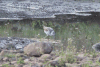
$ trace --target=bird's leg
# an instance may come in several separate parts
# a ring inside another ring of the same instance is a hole
[[[43,37],[46,38],[48,36]]]
[[[49,35],[48,37],[48,43],[49,41]]]
[[[53,39],[55,40],[56,39],[54,34]]]

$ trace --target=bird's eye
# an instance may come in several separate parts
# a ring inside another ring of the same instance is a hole
[[[45,31],[48,31],[46,28]]]

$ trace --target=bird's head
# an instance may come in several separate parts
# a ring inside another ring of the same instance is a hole
[[[43,25],[43,30],[46,26]]]

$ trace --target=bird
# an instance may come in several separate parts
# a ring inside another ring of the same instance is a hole
[[[55,30],[54,32],[53,28],[49,27],[47,27],[43,25],[44,32],[47,36],[46,37],[48,36],[48,42],[49,40],[49,36],[53,36],[55,40]]]
[[[92,47],[96,52],[100,52],[100,43],[97,43],[92,46]]]

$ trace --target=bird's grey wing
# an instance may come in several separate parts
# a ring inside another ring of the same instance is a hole
[[[55,35],[55,33],[53,29],[50,30],[51,35]]]

